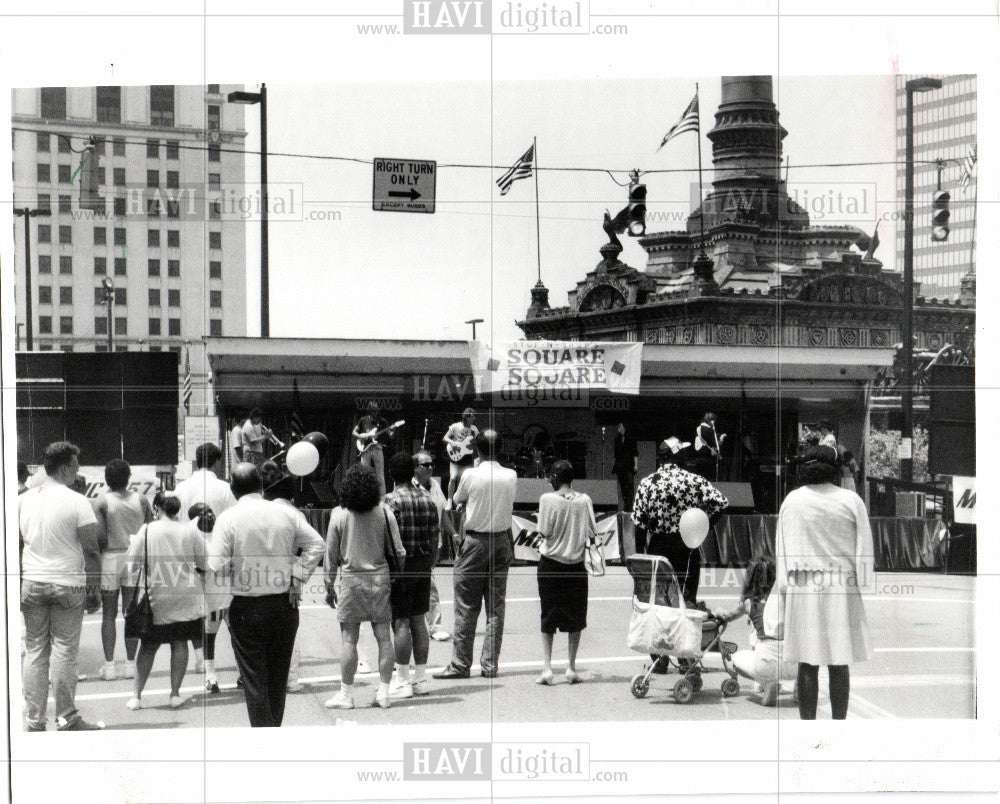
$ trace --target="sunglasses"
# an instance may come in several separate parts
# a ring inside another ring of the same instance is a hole
[[[433,462],[421,462],[417,464],[420,467],[429,468],[433,468],[434,464]]]

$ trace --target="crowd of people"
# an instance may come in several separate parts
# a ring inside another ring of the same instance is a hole
[[[91,502],[72,490],[79,470],[79,449],[65,441],[49,445],[44,458],[45,480],[21,495],[19,509],[22,556],[21,606],[25,623],[24,684],[26,730],[45,730],[49,687],[54,688],[58,729],[94,730],[75,708],[76,658],[83,615],[102,608],[103,679],[135,678],[127,709],[141,710],[143,691],[160,645],[170,644],[170,708],[185,706],[181,691],[192,645],[208,694],[220,692],[214,654],[221,623],[227,623],[251,726],[281,726],[287,692],[298,687],[295,643],[303,585],[322,561],[321,579],[340,626],[340,689],[325,704],[333,710],[357,706],[358,644],[363,624],[369,624],[378,648],[378,682],[373,705],[386,708],[394,701],[428,694],[429,640],[447,640],[434,573],[443,540],[456,536],[449,508],[461,509],[463,536],[454,565],[452,660],[432,677],[457,681],[471,676],[477,620],[485,607],[486,625],[479,663],[481,676],[494,679],[500,671],[508,571],[514,557],[511,526],[518,475],[498,462],[502,440],[497,430],[476,428],[472,410],[446,434],[451,464],[448,495],[433,477],[434,460],[426,450],[392,455],[386,465],[393,488],[386,490],[382,454],[358,462],[347,471],[324,538],[283,495],[281,483],[264,483],[271,469],[253,456],[252,437],[225,481],[223,452],[211,442],[198,447],[193,475],[153,501],[129,489],[130,466],[113,459],[104,471],[109,490]],[[761,703],[774,705],[782,678],[795,678],[801,717],[816,717],[819,666],[828,666],[833,717],[846,717],[851,663],[868,658],[870,637],[859,587],[815,593],[815,572],[871,573],[871,534],[863,501],[843,483],[843,460],[833,445],[811,444],[801,459],[801,487],[787,496],[779,514],[774,559],[758,555],[749,569],[738,606],[713,612],[719,621],[748,616],[752,646],[733,657],[739,671],[761,684]],[[557,459],[549,471],[552,491],[540,497],[536,527],[541,539],[537,566],[542,662],[538,685],[553,685],[552,655],[556,632],[568,634],[566,683],[580,683],[577,657],[588,614],[588,573],[583,556],[597,534],[593,502],[573,486],[573,464]],[[680,580],[684,598],[696,606],[702,558],[680,536],[681,514],[696,507],[715,519],[729,503],[705,474],[688,470],[690,444],[672,436],[658,445],[658,469],[639,483],[630,506],[638,551],[666,556]],[[615,456],[621,482],[636,457],[622,429]],[[121,672],[115,661],[117,612],[125,613],[125,661]],[[714,418],[705,417],[697,436],[719,444]],[[374,419],[359,424],[359,437],[369,437],[378,427]]]

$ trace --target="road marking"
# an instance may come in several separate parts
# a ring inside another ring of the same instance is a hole
[[[963,652],[969,652],[976,653],[977,647],[935,647],[899,647],[877,648],[873,649],[875,653],[940,653]]]

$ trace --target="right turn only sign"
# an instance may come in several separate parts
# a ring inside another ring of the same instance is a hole
[[[375,158],[373,164],[373,211],[395,211],[425,213],[435,212],[436,161],[381,158]]]

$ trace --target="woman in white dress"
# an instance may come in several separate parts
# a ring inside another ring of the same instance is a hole
[[[874,584],[874,548],[867,509],[858,494],[838,486],[840,475],[836,450],[822,445],[810,448],[803,457],[799,473],[800,486],[786,497],[779,512],[776,537],[776,583],[771,595],[779,595],[778,605],[765,607],[765,620],[769,611],[783,613],[783,659],[798,663],[798,694],[801,719],[816,719],[819,665],[828,666],[830,699],[833,719],[846,719],[849,695],[849,664],[867,659],[871,652],[871,638],[861,592]]]

